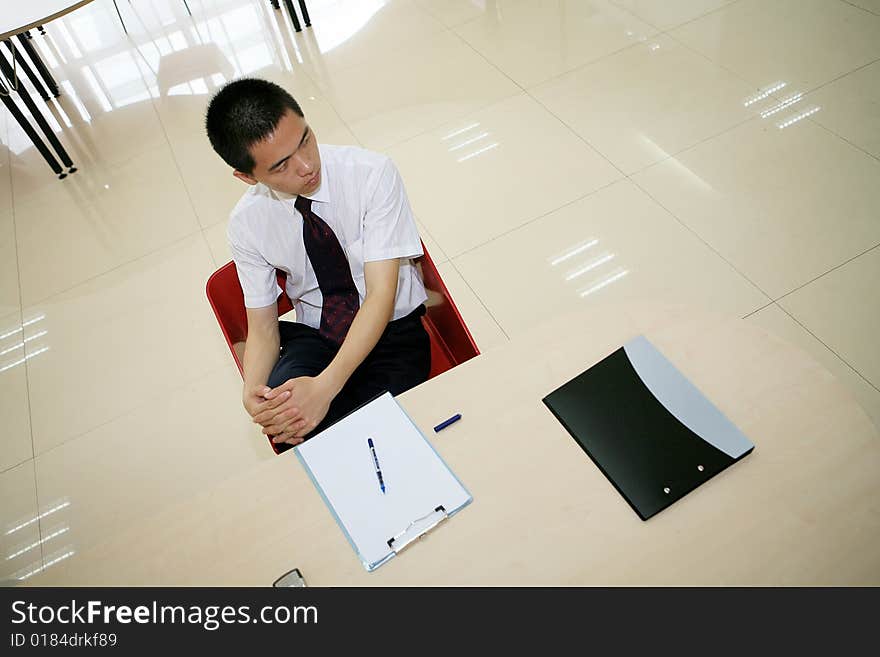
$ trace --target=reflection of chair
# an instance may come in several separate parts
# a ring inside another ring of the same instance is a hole
[[[223,82],[231,80],[235,77],[235,68],[218,46],[214,42],[189,46],[182,50],[169,52],[160,57],[157,71],[155,71],[157,87],[161,96],[167,96],[170,90],[179,85],[200,81],[204,82],[207,89],[215,86],[211,79],[214,75],[218,74],[223,78]]]
[[[422,321],[430,337],[432,362],[429,378],[440,374],[480,353],[426,249],[424,256],[418,261],[428,295],[427,312]],[[241,373],[244,344],[247,334],[247,320],[243,296],[234,263],[229,262],[212,274],[207,283],[206,292],[228,346]],[[278,315],[282,315],[292,310],[292,303],[283,292],[278,299]],[[283,291],[285,281],[283,272],[278,272],[278,282]]]

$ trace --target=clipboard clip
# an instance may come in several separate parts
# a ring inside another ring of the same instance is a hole
[[[436,527],[439,523],[448,518],[448,514],[443,505],[439,505],[431,512],[426,515],[411,522],[407,528],[387,541],[389,547],[395,555],[398,554],[409,545]]]

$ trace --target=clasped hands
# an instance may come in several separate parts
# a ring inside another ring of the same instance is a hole
[[[245,407],[255,422],[263,427],[262,433],[272,437],[273,443],[287,443],[293,445],[301,444],[305,438],[325,417],[335,393],[332,387],[320,377],[303,376],[288,380],[275,388],[260,386],[252,390],[245,400]]]

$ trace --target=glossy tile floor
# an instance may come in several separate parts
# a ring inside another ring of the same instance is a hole
[[[283,83],[299,99],[320,141],[355,144],[390,153],[402,172],[423,236],[481,349],[492,349],[553,314],[580,304],[600,313],[609,304],[654,299],[751,322],[799,346],[828,367],[880,425],[880,6],[869,0],[309,0],[314,27],[297,35],[267,0],[189,0],[192,18],[179,0],[119,2],[129,34],[124,34],[110,0],[97,0],[50,25],[35,41],[65,93],[45,109],[80,170],[64,181],[57,180],[10,116],[0,113],[0,404],[3,420],[0,447],[0,579],[15,581],[76,567],[77,554],[103,538],[273,454],[240,408],[240,381],[204,296],[204,281],[229,258],[223,230],[227,212],[244,189],[210,150],[201,125],[207,99],[225,81],[246,73]]]

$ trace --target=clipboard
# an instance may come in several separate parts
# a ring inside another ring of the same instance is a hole
[[[390,393],[386,392],[338,421],[317,435],[294,448],[295,453],[367,571],[373,571],[398,554],[422,536],[438,527],[472,501],[471,495]],[[376,462],[381,470],[385,491],[381,491]],[[376,456],[375,461],[367,439],[372,440]]]

